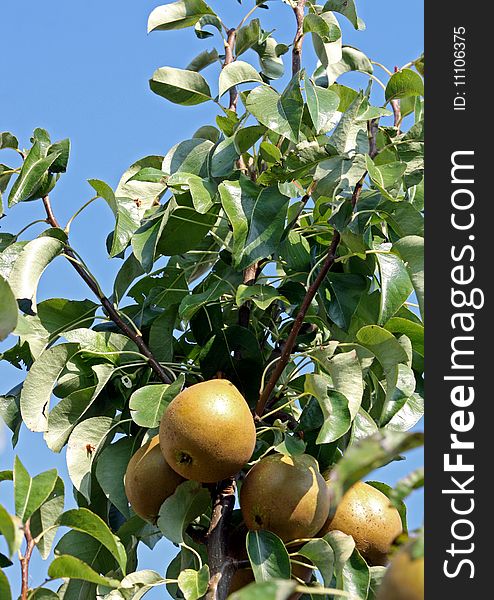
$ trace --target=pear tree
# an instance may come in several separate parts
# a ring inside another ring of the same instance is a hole
[[[355,0],[279,0],[294,26],[271,31],[262,22],[276,0],[237,0],[238,20],[230,24],[203,0],[180,0],[159,5],[149,16],[148,31],[161,36],[172,30],[204,41],[204,49],[188,66],[159,66],[149,78],[152,92],[184,109],[208,102],[217,116],[212,122],[197,123],[196,132],[158,156],[137,157],[114,188],[102,180],[90,179],[91,195],[113,212],[115,224],[100,252],[119,265],[115,281],[97,281],[85,259],[85,247],[74,247],[69,229],[88,202],[66,224],[58,221],[56,206],[62,200],[57,183],[69,167],[70,140],[53,141],[45,129],[36,129],[29,141],[1,132],[0,215],[28,202],[43,210],[43,232],[33,237],[29,222],[21,233],[0,232],[0,340],[4,341],[2,360],[19,369],[19,384],[0,397],[0,413],[16,445],[18,436],[42,435],[49,450],[65,455],[70,481],[53,469],[30,475],[20,455],[0,476],[0,598],[10,600],[14,581],[19,581],[20,600],[137,600],[143,596],[193,600],[265,600],[355,598],[362,600],[423,599],[423,531],[408,531],[405,499],[423,484],[423,469],[411,470],[394,488],[368,477],[424,442],[417,426],[423,414],[424,327],[423,236],[424,58],[412,56],[406,65],[389,68],[357,48],[344,44],[341,23],[364,30]],[[87,299],[37,298],[38,282],[55,261],[67,261],[87,288]],[[157,573],[138,560],[141,545],[153,550],[163,537],[175,548],[175,558]],[[46,575],[33,583],[31,560],[36,553],[46,562]],[[355,89],[340,81],[349,72],[361,85]],[[358,523],[352,515],[360,510],[367,516]]]

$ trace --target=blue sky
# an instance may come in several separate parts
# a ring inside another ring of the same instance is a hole
[[[72,141],[70,168],[51,197],[58,219],[63,223],[92,195],[87,179],[102,179],[115,186],[120,176],[131,163],[146,155],[163,154],[177,142],[191,136],[199,126],[213,122],[216,111],[212,103],[190,108],[175,106],[152,94],[148,87],[148,79],[156,68],[167,65],[184,68],[197,53],[214,45],[212,39],[199,41],[191,31],[146,33],[147,16],[160,0],[44,0],[2,1],[2,36],[0,102],[0,131],[12,131],[26,147],[34,127],[49,129],[53,139],[70,137]],[[344,43],[355,46],[391,69],[417,57],[423,50],[423,3],[417,0],[359,0],[359,11],[367,26],[366,32],[356,32],[341,18]],[[119,260],[109,261],[105,251],[105,240],[114,223],[106,204],[95,202],[81,215],[71,230],[72,245],[81,252],[104,289],[109,291]],[[59,258],[42,278],[38,299],[50,297],[91,298],[90,294],[68,265]],[[24,428],[17,451],[32,474],[56,466],[67,481],[64,455],[56,456],[48,451],[40,435],[29,433]],[[295,25],[290,10],[278,0],[274,0],[269,11],[261,11],[268,29],[276,29],[275,36],[279,42],[291,43]],[[38,203],[25,203],[0,221],[0,231],[17,232],[28,222],[45,217]],[[244,0],[242,7],[234,0],[211,0],[210,5],[221,14],[228,26],[235,26],[252,4],[253,0]],[[164,541],[153,554],[142,551],[140,568],[153,568],[162,573],[175,550]],[[389,466],[378,475],[391,484],[422,462],[422,451],[414,451],[406,461]],[[2,364],[0,368],[0,392],[6,392],[23,378],[21,372]],[[409,499],[409,517],[411,528],[421,524],[423,495],[420,491]],[[0,469],[11,468],[13,457],[7,434],[0,432]],[[31,585],[38,585],[44,578],[44,567],[36,557],[31,572]],[[363,75],[344,76],[342,81],[365,88],[368,80]],[[8,483],[0,486],[0,502],[9,505],[10,489]],[[14,592],[18,591],[18,566],[8,569]],[[15,164],[14,153],[3,152],[0,161]],[[166,598],[166,593],[155,591],[148,598]],[[306,57],[313,62],[308,39]],[[28,234],[35,235],[40,226],[35,226]]]

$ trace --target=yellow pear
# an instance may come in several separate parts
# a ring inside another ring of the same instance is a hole
[[[159,437],[155,436],[135,453],[130,460],[126,472],[124,483],[127,497],[135,512],[144,519],[152,522],[156,522],[162,503],[175,492],[178,485],[185,480],[167,465],[159,446]]]
[[[406,546],[398,552],[392,559],[389,567],[383,579],[377,595],[377,600],[424,600],[424,557],[414,558],[413,559],[410,546]]]
[[[372,565],[381,565],[386,564],[389,551],[393,542],[403,531],[401,518],[397,510],[384,494],[369,484],[358,482],[347,491],[340,502],[332,519],[328,519],[319,533],[320,537],[333,530],[338,530],[353,537],[357,548],[364,558]]]
[[[329,511],[329,496],[325,481],[319,472],[317,461],[309,455],[287,456],[275,454],[263,459],[250,470],[241,488],[240,497],[240,505],[246,526],[251,530],[265,529],[274,533],[285,541],[314,536],[322,526]]]
[[[237,473],[251,457],[256,443],[256,433],[254,421],[250,409],[242,395],[231,382],[221,379],[216,379],[194,385],[181,392],[168,406],[161,421],[159,435],[161,448],[166,460],[175,471],[185,478],[207,483],[213,483],[227,478]]]

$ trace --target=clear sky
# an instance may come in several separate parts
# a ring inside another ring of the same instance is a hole
[[[155,69],[166,65],[184,68],[197,53],[214,45],[221,50],[218,39],[197,40],[192,30],[146,34],[147,16],[160,0],[2,0],[2,51],[0,55],[0,131],[13,131],[25,147],[34,128],[41,127],[48,129],[53,139],[72,138],[72,151],[69,170],[51,196],[58,219],[63,223],[92,195],[87,179],[102,179],[115,186],[120,176],[131,163],[146,155],[163,154],[177,142],[191,136],[200,125],[212,123],[216,112],[212,103],[190,108],[175,106],[151,93],[147,81]],[[355,46],[391,69],[417,57],[423,51],[423,3],[419,0],[357,0],[360,15],[367,24],[366,32],[355,32],[341,16],[344,43]],[[77,221],[71,231],[71,244],[79,250],[104,289],[110,290],[119,261],[106,258],[105,238],[113,226],[113,218],[106,204],[95,202]],[[38,295],[39,299],[50,297],[83,298],[92,296],[63,259],[58,259],[43,276]],[[31,475],[55,466],[68,483],[63,453],[56,457],[47,449],[40,434],[29,433],[24,427],[17,450]],[[262,12],[267,29],[275,29],[278,42],[290,43],[294,33],[294,20],[287,6],[276,0],[270,3],[271,10]],[[45,216],[38,203],[24,203],[0,221],[0,230],[17,233],[26,223]],[[233,27],[253,4],[253,0],[211,0],[210,5]],[[142,551],[140,568],[152,568],[162,573],[176,550],[164,541],[153,552]],[[393,464],[380,472],[379,478],[391,484],[423,462],[422,451],[414,451],[406,461]],[[6,392],[22,379],[23,373],[0,364],[0,392]],[[412,528],[421,525],[423,494],[417,491],[409,500],[409,521]],[[13,456],[7,432],[2,432],[0,423],[0,470],[12,467]],[[36,556],[31,571],[31,585],[39,585],[45,576],[44,566]],[[6,570],[15,594],[19,591],[18,565]],[[366,87],[367,81],[363,75],[343,76],[341,81]],[[0,485],[0,502],[10,507],[10,484]],[[145,596],[151,600],[168,597],[162,589]],[[4,151],[0,161],[14,164],[17,157]],[[0,345],[0,351],[11,345],[10,341]],[[308,39],[307,56],[313,60]],[[35,235],[35,226],[28,234]]]

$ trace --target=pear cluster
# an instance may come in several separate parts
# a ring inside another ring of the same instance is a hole
[[[203,483],[215,483],[236,474],[252,456],[256,441],[256,431],[252,415],[246,401],[233,384],[226,380],[217,379],[200,383],[187,388],[175,397],[168,406],[161,420],[159,434],[139,449],[130,460],[125,477],[125,488],[128,499],[136,513],[144,519],[152,522],[156,521],[162,503],[173,494],[178,485],[189,478]]]
[[[249,406],[234,385],[227,380],[217,379],[193,385],[180,393],[168,406],[161,420],[159,434],[139,449],[130,460],[125,477],[125,487],[128,499],[136,513],[148,521],[155,522],[162,504],[184,480],[192,480],[204,483],[214,483],[235,475],[243,469],[252,457],[256,442],[256,429]],[[286,542],[324,536],[331,531],[337,530],[353,537],[356,547],[370,565],[386,565],[393,542],[403,531],[401,518],[397,510],[383,493],[369,484],[358,482],[348,490],[335,510],[330,506],[331,486],[322,476],[315,458],[306,454],[290,456],[273,453],[256,462],[248,472],[240,487],[240,507],[247,530],[269,530]],[[237,575],[248,580],[251,576],[251,571]],[[397,557],[397,561],[405,562],[405,558]]]

